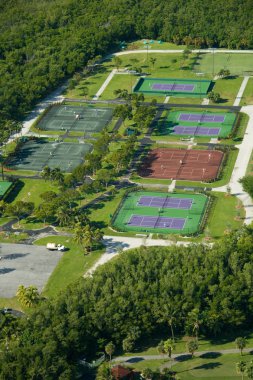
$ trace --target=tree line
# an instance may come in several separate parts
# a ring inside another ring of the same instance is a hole
[[[10,134],[13,130],[13,123],[23,118],[36,102],[55,88],[65,79],[92,63],[95,57],[100,56],[119,49],[121,40],[129,41],[139,38],[159,39],[198,48],[205,47],[253,48],[253,28],[251,20],[252,0],[237,1],[213,0],[208,1],[196,0],[190,0],[186,2],[182,0],[126,0],[73,0],[53,1],[43,0],[39,2],[20,0],[15,2],[7,0],[0,7],[0,119],[1,131]]]
[[[201,334],[210,338],[235,329],[239,330],[251,326],[253,321],[253,304],[252,295],[253,273],[253,229],[251,225],[234,232],[211,248],[203,245],[193,245],[189,247],[143,247],[120,255],[117,259],[97,269],[92,278],[81,279],[70,286],[55,299],[41,301],[40,305],[27,317],[15,322],[15,326],[1,330],[0,379],[74,379],[77,372],[77,363],[82,359],[92,360],[109,342],[113,342],[117,349],[133,349],[143,337],[163,331],[173,341],[178,336],[184,334],[197,337]],[[195,347],[188,348],[194,352]],[[164,347],[167,351],[173,348]]]

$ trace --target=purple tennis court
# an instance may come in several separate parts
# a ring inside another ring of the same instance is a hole
[[[158,197],[146,196],[142,196],[139,200],[137,204],[139,206],[147,207],[166,208],[185,209],[189,209],[192,207],[193,199],[187,198],[180,198]]]
[[[153,84],[152,85],[152,90],[172,91],[182,91],[186,92],[187,91],[191,92],[194,90],[195,86],[190,84],[174,84],[176,83],[168,84],[163,84],[155,83]]]
[[[210,128],[206,127],[190,126],[181,126],[179,125],[173,128],[173,134],[182,135],[192,135],[211,136],[218,136],[221,130],[221,128]]]
[[[220,123],[224,122],[225,118],[225,116],[219,115],[200,114],[183,113],[181,113],[178,120],[182,121],[197,122],[207,122],[212,123],[210,122],[216,123]]]
[[[135,226],[153,228],[158,228],[175,229],[179,229],[179,230],[183,229],[185,224],[186,220],[185,218],[172,218],[162,217],[150,216],[132,215],[128,223],[129,226]]]

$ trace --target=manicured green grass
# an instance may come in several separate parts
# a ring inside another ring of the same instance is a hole
[[[207,222],[207,226],[209,230],[210,237],[217,239],[224,236],[224,232],[233,229],[237,229],[243,226],[243,219],[245,215],[245,210],[242,208],[237,209],[236,207],[240,204],[235,196],[227,196],[226,193],[217,192],[213,192],[214,198],[214,203],[208,218]],[[239,212],[241,219],[237,220],[237,212]]]
[[[57,193],[59,190],[58,191],[58,186],[53,182],[49,181],[45,181],[42,179],[29,179],[25,178],[21,180],[20,179],[18,184],[14,189],[14,190],[7,199],[9,201],[15,201],[34,202],[35,206],[37,206],[43,201],[40,197],[41,194],[47,191],[53,191]]]
[[[181,380],[189,380],[193,379],[204,380],[229,380],[242,378],[240,374],[239,376],[236,371],[236,363],[242,360],[248,363],[253,359],[253,356],[250,354],[245,354],[243,357],[238,354],[234,354],[218,355],[213,354],[213,356],[205,357],[207,356],[193,358],[182,362],[173,366],[173,371],[176,371]]]
[[[243,78],[241,77],[235,77],[237,78],[220,79],[216,80],[216,82],[213,91],[220,94],[222,100],[221,101],[220,105],[233,105],[234,102],[241,85]],[[212,102],[209,103],[212,104]]]
[[[14,309],[19,310],[21,310],[21,307],[16,297],[12,297],[14,298],[0,298],[0,309],[5,308],[5,307]]]
[[[250,157],[250,159],[247,166],[246,175],[253,175],[253,150]]]
[[[200,57],[197,63],[196,69],[200,72],[209,73],[210,75],[213,71],[213,63],[214,65],[214,73],[217,74],[221,69],[225,69],[229,70],[232,75],[243,75],[243,71],[252,70],[253,64],[253,55],[245,53],[236,54],[228,53],[215,53],[214,55],[211,53],[206,53],[204,54],[200,54]]]
[[[248,105],[253,105],[253,77],[249,78],[248,82],[242,97],[240,104],[241,106]],[[253,65],[252,66],[253,68]]]
[[[176,97],[170,96],[169,99],[168,103],[171,104],[192,104],[201,105],[203,100],[203,98],[202,96],[198,98],[190,98]]]
[[[130,367],[138,371],[142,371],[143,369],[148,368],[152,370],[152,371],[159,372],[160,367],[168,363],[169,363],[169,359],[163,359],[165,360],[159,359],[161,360],[142,360],[138,362],[134,363],[125,363],[125,366]]]
[[[26,233],[21,233],[17,232],[15,233],[11,233],[7,231],[1,231],[0,234],[0,242],[9,243],[22,243],[26,238],[27,240],[28,236]]]
[[[35,244],[38,245],[45,245],[49,242],[55,243],[59,243],[65,245],[69,250],[63,253],[62,257],[49,279],[47,283],[43,292],[45,296],[51,297],[55,296],[62,290],[63,290],[70,284],[82,277],[94,264],[100,257],[104,250],[102,249],[91,252],[89,255],[84,255],[81,248],[71,237],[61,236],[49,236],[36,241]]]

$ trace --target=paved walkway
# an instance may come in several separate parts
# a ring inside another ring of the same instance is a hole
[[[169,358],[165,355],[139,355],[141,356],[135,355],[137,356],[123,356],[114,358],[113,361],[114,362],[129,363],[133,363],[148,360],[161,360],[167,358],[169,361]],[[213,355],[213,356],[221,354],[235,354],[239,353],[239,350],[235,348],[235,349],[214,350],[212,351],[199,351],[194,354],[195,357],[199,357],[208,353]],[[172,360],[175,359],[181,359],[182,362],[184,357],[186,359],[191,356],[188,351],[183,353],[176,354],[172,354]],[[244,353],[251,352],[253,348],[245,348],[243,351]]]
[[[67,84],[65,83],[53,92],[43,100],[35,106],[34,110],[28,116],[23,123],[23,126],[21,132],[13,135],[9,138],[8,142],[10,142],[21,136],[27,135],[32,125],[40,114],[52,103],[57,102],[61,102],[64,100],[64,96],[62,95],[63,91],[67,88]]]
[[[216,49],[214,53],[212,49],[192,49],[194,50],[190,50],[194,53],[210,53],[214,54],[221,53],[242,54],[253,54],[253,50],[236,50]],[[152,49],[149,45],[148,53],[166,53],[181,53],[185,50],[181,49],[177,49],[179,50],[173,49]],[[147,53],[147,49],[143,49],[139,50],[128,50],[120,52],[115,53],[114,55],[120,56],[121,55],[131,54],[135,53],[139,54]]]
[[[250,77],[249,76],[245,76],[243,80],[237,95],[235,100],[233,106],[239,106],[240,104],[240,102],[243,96],[244,91],[247,85],[248,81]]]
[[[116,73],[117,71],[117,69],[113,69],[106,79],[105,81],[97,92],[92,99],[93,100],[98,100],[98,99],[104,91],[106,87],[107,87],[109,83],[112,79]]]
[[[229,184],[232,194],[237,196],[242,202],[244,206],[246,214],[245,219],[245,224],[250,224],[253,220],[253,202],[251,198],[247,193],[243,191],[242,186],[238,181],[243,177],[246,173],[247,166],[253,149],[253,106],[246,106],[242,107],[241,111],[245,113],[249,116],[249,120],[248,124],[243,140],[241,144],[236,146],[239,150],[236,162],[231,177]],[[227,186],[223,186],[218,188],[214,188],[215,191],[219,191],[226,192]]]

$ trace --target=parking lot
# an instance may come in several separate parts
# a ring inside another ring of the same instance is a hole
[[[62,255],[62,253],[58,251],[48,251],[46,247],[18,244],[1,244],[0,247],[0,297],[9,298],[15,296],[18,286],[22,285],[26,286],[33,285],[37,287],[40,292],[42,290]]]

